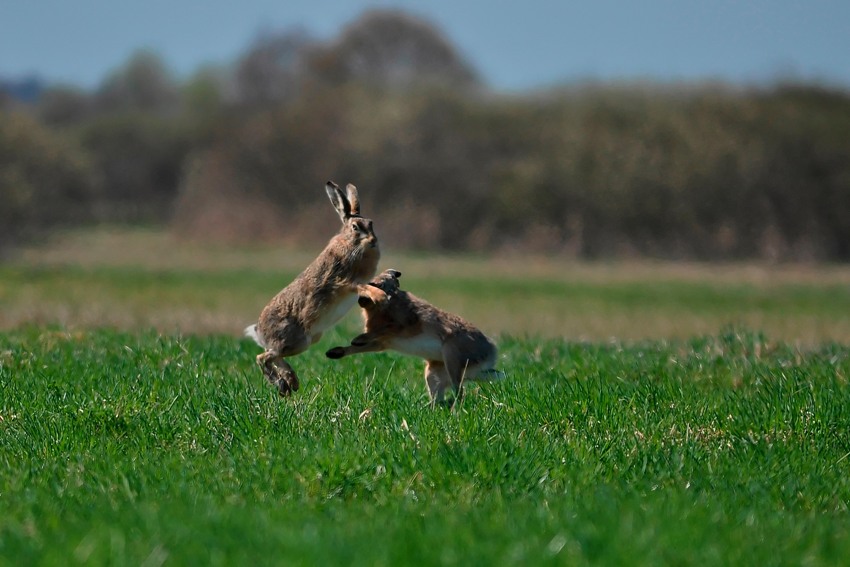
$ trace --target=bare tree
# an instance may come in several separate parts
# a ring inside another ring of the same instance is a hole
[[[85,119],[89,116],[92,106],[91,97],[83,91],[72,87],[58,86],[49,88],[42,95],[38,103],[38,115],[46,124],[59,126],[77,123]]]
[[[367,12],[344,30],[339,40],[331,46],[317,53],[313,61],[315,70],[327,80],[336,83],[351,81],[363,82],[372,85],[397,88],[426,83],[465,88],[475,85],[477,81],[474,71],[442,34],[428,22],[400,11],[375,10]]]
[[[171,74],[160,57],[150,51],[140,51],[133,55],[126,65],[106,79],[96,94],[96,105],[98,110],[112,111],[118,110],[171,111],[177,106],[179,99],[177,90]]]
[[[305,68],[306,53],[314,43],[307,33],[299,28],[282,32],[269,32],[261,33],[247,53],[238,61],[235,76],[235,90],[237,101],[242,104],[253,106],[260,106],[279,101],[290,100],[297,96]]]

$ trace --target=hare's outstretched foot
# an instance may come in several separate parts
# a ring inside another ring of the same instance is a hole
[[[278,388],[278,392],[281,397],[288,397],[293,392],[298,390],[300,386],[298,378],[291,366],[288,370],[281,368],[275,368],[275,374],[274,378],[269,378],[270,382]]]
[[[280,396],[287,397],[293,392],[298,390],[300,386],[297,375],[294,370],[284,358],[272,351],[266,351],[255,358],[258,364],[261,368],[266,379],[272,384],[278,388]]]
[[[384,342],[379,337],[367,332],[359,335],[352,339],[349,346],[345,347],[341,346],[334,347],[326,352],[326,357],[333,359],[340,359],[346,356],[357,354],[372,352],[379,352],[386,349]]]
[[[364,333],[352,340],[350,346],[346,347],[338,346],[331,349],[326,352],[327,357],[333,359],[339,359],[349,355],[372,352],[379,352],[385,350],[385,346],[382,341],[378,340],[366,333]]]
[[[338,346],[331,349],[326,352],[326,357],[332,359],[339,359],[345,356],[345,347]]]

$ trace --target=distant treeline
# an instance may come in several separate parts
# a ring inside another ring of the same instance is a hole
[[[313,245],[328,238],[335,220],[321,188],[327,178],[360,186],[364,212],[374,219],[379,236],[392,248],[560,253],[578,257],[643,256],[696,259],[850,260],[850,93],[818,85],[781,84],[747,89],[721,85],[589,84],[511,96],[491,93],[448,41],[432,25],[397,11],[365,13],[331,42],[318,42],[302,31],[265,33],[231,66],[201,69],[190,79],[178,82],[155,54],[140,52],[91,92],[52,86],[30,105],[0,100],[0,247],[12,245],[55,227],[95,222],[162,223],[185,237],[219,241],[284,240]]]

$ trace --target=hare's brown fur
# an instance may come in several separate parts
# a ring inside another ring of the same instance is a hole
[[[498,378],[502,374],[494,369],[497,356],[497,347],[484,333],[457,315],[445,311],[399,288],[398,277],[402,274],[395,270],[387,270],[366,285],[359,286],[359,303],[363,309],[365,320],[365,332],[352,340],[349,347],[335,347],[326,353],[329,358],[340,358],[352,354],[393,350],[426,359],[425,378],[432,403],[442,402],[448,389],[453,388],[457,400],[461,395],[464,380],[484,380]]]
[[[323,332],[333,326],[356,302],[359,287],[374,276],[380,256],[377,238],[374,233],[371,220],[360,217],[357,189],[352,185],[348,185],[344,194],[333,182],[328,182],[326,190],[343,223],[342,227],[313,262],[291,283],[277,294],[262,311],[257,324],[247,328],[245,332],[266,350],[256,358],[267,379],[278,387],[280,395],[285,396],[299,389],[299,378],[285,358],[301,353],[321,338]]]

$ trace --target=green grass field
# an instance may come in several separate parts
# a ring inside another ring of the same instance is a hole
[[[257,347],[225,337],[160,336],[156,333],[84,332],[28,328],[0,335],[0,562],[7,564],[345,564],[368,565],[437,564],[678,564],[837,565],[850,556],[850,385],[850,350],[833,345],[806,354],[736,331],[680,343],[653,342],[630,347],[503,339],[503,364],[509,380],[473,387],[455,412],[427,407],[419,361],[384,354],[328,363],[317,348],[296,360],[305,385],[291,400],[279,400],[252,363]]]
[[[403,269],[411,290],[466,316],[499,338],[505,381],[471,386],[456,411],[428,407],[420,360],[388,353],[329,361],[323,351],[352,337],[359,324],[354,314],[310,351],[292,360],[303,386],[291,399],[281,400],[253,363],[259,348],[237,334],[293,272],[293,266],[272,267],[276,252],[201,253],[179,247],[150,255],[157,242],[143,239],[136,256],[123,240],[114,257],[92,245],[34,251],[0,268],[0,565],[242,565],[246,564],[459,565],[838,565],[850,558],[850,287],[846,270],[834,268],[571,265],[529,261],[519,269],[483,259],[398,257],[382,263]]]

